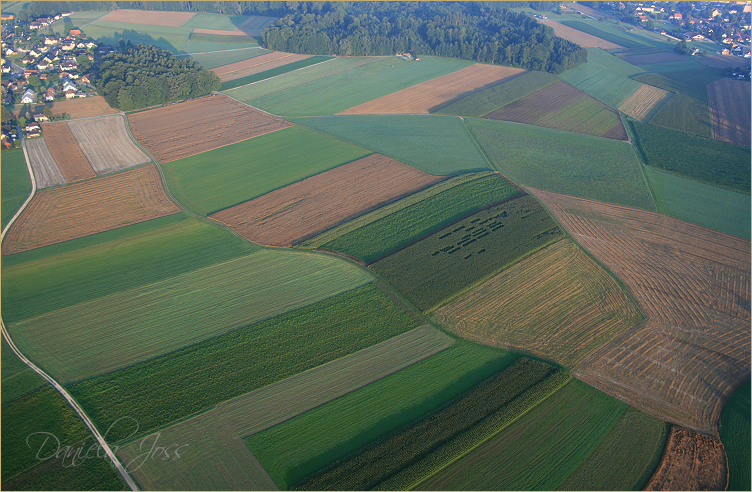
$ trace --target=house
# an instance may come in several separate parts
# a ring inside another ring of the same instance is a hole
[[[722,56],[723,55],[731,55],[731,51],[727,48],[726,48],[721,51]]]
[[[26,55],[21,59],[21,63],[25,65],[30,63],[34,62],[35,59],[36,58],[30,55]]]
[[[69,89],[65,91],[65,95],[66,99],[70,99],[75,97],[76,95],[76,91],[73,89]]]
[[[23,94],[21,99],[21,103],[23,104],[36,103],[37,96],[33,89],[29,88]]]
[[[45,37],[45,45],[49,45],[48,46],[57,44],[60,41],[54,36],[49,36]]]
[[[34,57],[36,57],[40,56],[43,52],[41,48],[39,47],[34,47],[36,48],[32,48],[28,53],[30,55]]]
[[[670,16],[669,15],[669,19],[677,20],[682,19],[682,14],[678,12],[676,12]]]
[[[698,34],[694,36],[691,38],[695,41],[701,41],[707,39],[702,34]]]
[[[51,65],[51,61],[44,59],[37,63],[37,68],[40,70],[47,70]]]
[[[29,24],[29,29],[40,29],[42,26],[43,25],[39,22],[35,21]]]
[[[641,14],[642,15],[637,15],[637,18],[642,22],[646,22],[650,19],[649,18],[647,15]]]
[[[7,133],[3,133],[0,137],[0,145],[2,145],[8,148],[12,147],[13,145],[12,139],[11,139],[10,135],[6,134]]]
[[[4,14],[0,14],[0,20],[12,20],[14,19],[14,15],[12,14],[8,14],[2,13]]]
[[[44,97],[45,101],[52,101],[55,99],[57,91],[54,87],[49,87],[45,93]]]
[[[16,50],[15,52],[11,47],[7,47],[4,52],[6,56],[10,56],[11,55],[16,54]]]
[[[74,90],[74,93],[77,88],[76,84],[70,80],[66,80],[63,84],[63,92],[67,92],[69,90]]]
[[[69,36],[81,36],[81,30],[77,29],[71,29],[69,32]]]
[[[27,81],[28,81],[29,77],[33,75],[37,76],[39,75],[39,71],[37,70],[33,70],[29,69],[31,70],[26,70],[24,71],[24,75]]]
[[[39,128],[28,131],[25,135],[25,137],[29,138],[33,138],[41,136],[41,131]]]
[[[91,80],[89,79],[91,78],[93,74],[89,73],[82,76],[81,75],[80,81],[84,83],[89,84]]]
[[[63,61],[60,65],[61,70],[65,71],[76,70],[77,68],[77,63],[74,61]]]
[[[49,117],[45,116],[43,112],[39,112],[41,113],[36,113],[32,114],[32,118],[36,121],[38,122],[43,121],[49,121]]]
[[[62,50],[71,51],[75,48],[75,42],[76,41],[67,39],[63,41],[62,41],[60,45],[60,46]]]

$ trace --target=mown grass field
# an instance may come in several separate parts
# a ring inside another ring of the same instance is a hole
[[[669,431],[670,425],[658,418],[637,410],[629,406],[603,440],[579,467],[563,482],[558,486],[557,490],[643,490],[661,460]]]
[[[257,252],[81,303],[11,324],[9,330],[20,350],[62,382],[77,381],[138,363],[288,311],[308,305],[367,283],[371,278],[367,273],[338,259],[321,255],[283,251],[262,250]]]
[[[320,248],[346,253],[367,262],[371,262],[408,243],[482,207],[521,194],[519,190],[497,173],[459,184],[395,211],[324,244]]]
[[[190,210],[204,216],[241,203],[292,183],[368,155],[371,151],[338,139],[331,138],[301,126],[288,128],[189,157],[166,163],[162,165],[168,187],[173,195]]]
[[[656,210],[641,171],[639,161],[630,144],[608,139],[581,135],[513,123],[480,119],[467,119],[468,126],[496,168],[507,177],[522,185],[585,198],[649,210]]]
[[[496,373],[511,365],[519,356],[503,351],[460,340],[453,346],[435,355],[328,403],[245,439],[251,450],[280,487],[287,487],[369,443],[434,410]]]
[[[750,148],[700,137],[654,125],[648,125],[637,122],[629,122],[635,136],[635,144],[642,153],[648,165],[730,190],[749,194],[750,190]]]
[[[236,29],[245,22],[249,20],[252,16],[236,15],[231,15],[207,13],[198,12],[180,26],[184,28],[195,28],[210,29],[232,31]]]
[[[333,57],[327,56],[312,56],[312,57],[301,60],[255,74],[223,82],[220,90],[225,90],[249,84],[263,80],[306,67],[331,59]]]
[[[271,51],[258,47],[247,47],[218,52],[200,53],[196,53],[189,55],[193,60],[201,65],[206,70],[245,60],[266,54],[271,53]]]
[[[696,224],[749,240],[752,223],[750,215],[750,196],[680,176],[669,172],[646,166],[645,173],[652,191],[659,212]]]
[[[185,45],[184,52],[191,53],[202,53],[212,51],[222,51],[246,48],[258,45],[260,38],[245,36],[223,35],[202,34],[198,33],[191,33]]]
[[[12,149],[7,151],[2,151],[2,160],[0,186],[1,186],[0,193],[2,197],[0,205],[1,215],[2,219],[0,228],[4,228],[8,222],[24,202],[31,192],[31,181],[22,149]]]
[[[574,379],[506,428],[464,456],[415,487],[420,490],[554,490],[583,463],[606,436],[625,410],[625,404]]]
[[[727,490],[745,490],[750,489],[750,450],[751,446],[750,437],[751,428],[750,421],[750,381],[746,380],[734,393],[725,406],[720,420],[719,429],[720,437],[727,454],[729,471],[729,480]]]
[[[3,422],[2,443],[3,462],[2,471],[2,486],[4,490],[129,490],[124,481],[106,459],[96,457],[96,449],[90,452],[90,459],[74,457],[73,454],[81,448],[80,453],[85,456],[95,442],[88,430],[62,396],[48,385],[16,401],[2,405],[2,418]],[[66,456],[65,445],[71,448]]]
[[[297,124],[303,125],[374,150],[382,154],[431,174],[445,175],[471,171],[488,170],[490,166],[460,118],[436,115],[351,115],[341,116],[306,118],[287,118]]]
[[[564,384],[572,376],[546,363],[522,358],[505,370],[480,383],[445,406],[361,449],[344,459],[294,485],[292,490],[365,490],[378,489],[401,490],[420,481],[439,468],[444,460],[451,461],[489,437]]]
[[[562,237],[563,233],[549,214],[532,196],[526,195],[479,211],[464,219],[437,231],[427,237],[376,262],[371,265],[375,272],[389,281],[394,287],[423,311],[431,310],[529,254]]]
[[[596,25],[592,23],[579,20],[564,20],[560,23],[570,27],[620,45],[626,48],[638,48],[647,46],[647,44],[641,40],[638,41],[635,37],[627,33],[619,33],[613,32],[610,25],[603,23]],[[605,28],[600,30],[599,26]]]
[[[256,250],[254,246],[243,241],[222,228],[191,217],[186,214],[177,214],[101,234],[112,238],[96,244],[85,245],[94,241],[81,239],[69,241],[83,247],[74,250],[75,244],[62,243],[7,257],[8,263],[16,259],[15,264],[4,264],[2,297],[4,321],[13,322],[135,287],[141,286],[241,256]]]
[[[155,25],[112,22],[105,20],[98,20],[86,25],[84,31],[88,37],[106,44],[116,46],[121,38],[126,42],[130,41],[134,45],[141,44],[152,45],[170,51],[175,54],[184,52],[191,29],[180,27],[159,26]]]
[[[227,400],[363,349],[416,327],[417,323],[401,310],[371,283],[361,288],[244,328],[144,363],[74,385],[70,389],[97,424],[105,428],[119,418],[127,415],[138,422],[142,434]]]
[[[47,383],[44,379],[27,366],[17,357],[3,337],[0,343],[2,360],[2,403],[3,405],[30,392]]]

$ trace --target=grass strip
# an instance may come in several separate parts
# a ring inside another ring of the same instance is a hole
[[[249,84],[263,80],[315,64],[333,58],[330,56],[313,56],[313,57],[302,60],[254,74],[228,81],[223,82],[220,88],[220,91],[234,88]]]

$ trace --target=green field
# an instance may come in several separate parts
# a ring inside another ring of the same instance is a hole
[[[489,208],[484,209],[376,262],[371,265],[378,275],[382,276],[421,310],[428,311],[449,300],[525,256],[562,237],[563,233],[543,206],[532,196],[526,195]]]
[[[227,400],[363,349],[416,327],[417,323],[401,310],[379,290],[372,283],[361,288],[244,328],[144,363],[74,385],[69,389],[98,425],[105,428],[120,417],[129,416],[139,423],[139,433],[145,433]]]
[[[190,56],[193,60],[201,65],[206,70],[233,63],[246,60],[258,56],[271,53],[271,51],[258,47],[248,47],[246,48],[234,49],[222,51],[211,50],[207,53],[197,54],[191,54]]]
[[[730,143],[703,138],[658,126],[631,121],[629,123],[635,136],[635,145],[640,150],[648,165],[730,190],[750,194],[750,151],[748,147],[738,146]]]
[[[332,59],[330,56],[315,56],[301,60],[255,74],[228,81],[222,83],[221,90],[225,90],[253,83],[273,77]]]
[[[305,306],[366,283],[372,279],[366,272],[339,259],[316,254],[271,250],[261,250],[251,254],[81,303],[11,324],[8,328],[20,350],[61,382],[77,381],[147,360],[297,308]]]
[[[593,452],[565,481],[558,486],[558,490],[643,490],[661,460],[670,425],[658,418],[637,410],[632,407],[628,407],[610,431]]]
[[[617,107],[641,86],[638,82],[629,77],[645,72],[640,69],[599,48],[587,48],[588,54],[587,62],[574,68],[561,73],[558,77],[598,100],[612,107]]]
[[[696,224],[749,240],[752,223],[750,216],[750,196],[707,184],[671,173],[646,166],[645,172],[656,202],[659,212]]]
[[[68,17],[74,26],[85,30],[88,35],[88,30],[84,27],[93,22],[112,12],[110,11],[75,11]],[[63,34],[65,27],[65,17],[56,21],[51,26],[53,31],[59,34]],[[27,2],[20,2],[23,4]]]
[[[181,203],[194,212],[206,216],[254,198],[292,183],[363,157],[373,152],[338,139],[325,136],[318,132],[297,125],[291,127],[162,165],[169,190]]]
[[[365,445],[436,409],[495,373],[511,365],[519,356],[503,351],[459,340],[455,345],[431,357],[355,391],[250,437],[246,441],[251,450],[280,487],[288,487],[320,469],[344,457]]]
[[[441,467],[437,458],[448,461],[466,452],[508,424],[564,384],[572,376],[546,363],[522,358],[503,371],[482,382],[440,409],[363,448],[346,458],[294,485],[293,490],[370,490],[375,489],[402,490],[418,482]]]
[[[63,397],[50,386],[46,386],[14,402],[2,405],[3,430],[2,435],[2,490],[129,490],[124,481],[106,459],[96,457],[97,448],[90,448],[96,442]],[[89,460],[75,455],[77,451],[84,455],[91,449]]]
[[[625,410],[625,404],[573,378],[569,383],[493,437],[417,486],[417,490],[554,490],[584,462],[606,436]]]
[[[175,54],[184,52],[191,29],[179,27],[174,27],[112,22],[105,20],[97,20],[83,28],[88,37],[108,45],[118,46],[120,38],[126,42],[130,41],[134,45],[139,44],[152,45],[170,51]]]
[[[25,364],[17,357],[3,337],[1,342],[2,354],[1,366],[2,368],[2,405],[6,403],[22,396],[45,384],[45,380]]]
[[[24,202],[31,192],[31,181],[22,149],[14,149],[2,152],[2,165],[0,169],[0,196],[2,196],[0,207],[2,220],[1,221],[1,227],[4,228],[9,221]]]
[[[399,57],[366,57],[367,62],[361,64],[361,57],[349,59],[338,58],[310,69],[293,72],[237,89],[224,92],[230,96],[277,115],[288,116],[309,116],[332,115],[372,100],[472,65],[471,61],[429,56],[421,58],[419,62],[409,62]]]
[[[481,119],[467,119],[467,124],[497,169],[516,183],[535,188],[584,198],[648,210],[656,210],[634,151],[630,143],[519,124]]]
[[[254,46],[258,46],[259,40],[253,37],[248,37],[229,35],[197,34],[190,34],[184,49],[186,53],[204,53],[212,51],[221,51],[246,48]]]
[[[157,222],[162,226],[139,233],[126,235],[98,244],[33,260],[46,252],[31,251],[26,256],[30,260],[14,265],[5,265],[3,269],[3,316],[7,323],[24,319],[124,290],[161,280],[250,253],[258,249],[218,226],[193,218],[187,214],[175,214],[148,222]],[[62,250],[62,243],[47,248]],[[140,223],[138,229],[145,229],[145,223]],[[117,229],[110,232],[109,236],[115,236]]]
[[[689,133],[707,138],[712,138],[712,122],[710,109],[707,103],[683,94],[679,93],[666,102],[650,121],[651,124],[678,131]]]
[[[658,63],[640,66],[646,72],[661,73],[692,70],[692,71],[705,69],[707,66],[698,61],[694,57],[688,60],[681,61]]]
[[[471,171],[488,170],[490,166],[460,118],[436,115],[349,115],[341,116],[306,118],[289,118],[292,122],[310,127],[363,146],[431,174],[444,175]]]
[[[610,25],[605,23],[600,23],[596,24],[579,20],[562,20],[561,23],[567,26],[622,46],[626,48],[637,48],[646,47],[647,43],[625,32],[621,33],[614,32]]]
[[[220,30],[225,30],[230,31],[234,30],[250,18],[249,16],[236,16],[220,14],[204,13],[198,12],[179,27],[186,28],[196,28]]]
[[[416,203],[388,214],[377,220],[322,245],[323,249],[342,252],[367,262],[371,262],[408,243],[422,236],[438,229],[482,207],[520,194],[519,190],[498,174],[494,174],[463,183],[428,197]]]
[[[545,72],[535,71],[528,71],[502,83],[464,97],[435,111],[436,114],[453,115],[472,117],[480,117],[496,109],[506,105],[556,82],[557,78]]]
[[[655,86],[668,91],[681,93],[703,102],[707,104],[709,100],[707,89],[707,85],[723,77],[723,69],[712,67],[703,66],[701,69],[680,71],[673,71],[669,73],[650,73],[634,76],[635,80],[651,85]]]
[[[727,490],[734,491],[745,491],[750,489],[750,456],[751,442],[750,435],[751,431],[750,418],[750,380],[746,380],[734,393],[725,406],[719,424],[719,431],[721,440],[727,453],[729,470],[729,480]]]

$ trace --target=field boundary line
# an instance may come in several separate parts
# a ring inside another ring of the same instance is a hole
[[[185,53],[175,54],[174,57],[182,57],[201,54],[205,54],[220,53],[227,52],[244,50],[253,49],[266,49],[260,46],[251,46],[253,47],[237,48],[229,49],[225,50],[207,51],[203,52]]]
[[[661,213],[658,207],[658,203],[656,200],[645,171],[646,163],[647,160],[643,150],[636,137],[633,140],[632,135],[633,130],[631,122],[627,121],[630,124],[623,125],[626,131],[630,140],[630,145],[639,163],[642,177],[648,191],[651,199],[655,208],[655,212]]]

